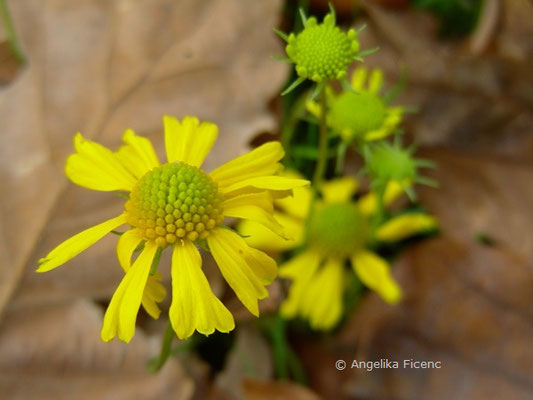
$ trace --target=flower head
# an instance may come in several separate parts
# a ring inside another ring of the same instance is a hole
[[[375,188],[383,188],[391,181],[399,182],[412,200],[416,197],[412,187],[412,183],[420,183],[435,187],[438,184],[433,180],[426,177],[420,176],[419,171],[420,167],[434,167],[434,163],[429,160],[421,159],[416,159],[413,155],[415,148],[414,146],[406,148],[402,147],[399,142],[391,143],[384,141],[364,148],[365,166],[365,170],[371,178]]]
[[[171,117],[164,117],[167,163],[161,165],[149,139],[136,135],[129,129],[123,136],[124,145],[115,153],[77,133],[74,139],[75,153],[67,159],[65,171],[69,179],[79,185],[95,190],[128,192],[128,199],[120,215],[75,235],[58,246],[39,261],[38,272],[45,272],[58,267],[89,247],[111,231],[125,224],[130,228],[122,233],[117,245],[117,256],[125,275],[113,296],[105,314],[101,337],[106,342],[117,336],[127,343],[134,335],[136,317],[141,304],[152,317],[159,318],[160,310],[157,304],[163,300],[166,294],[161,282],[162,277],[154,268],[162,250],[172,249],[172,300],[169,312],[170,323],[179,338],[187,338],[196,330],[206,335],[218,330],[226,333],[234,328],[233,316],[213,293],[201,268],[202,262],[197,246],[200,240],[209,248],[225,279],[241,301],[252,314],[258,315],[258,300],[269,296],[265,286],[271,283],[277,274],[276,262],[265,254],[251,247],[237,234],[223,226],[225,217],[235,217],[258,222],[282,237],[287,237],[285,230],[273,217],[273,196],[282,196],[292,189],[307,185],[308,181],[277,176],[281,168],[279,161],[285,153],[278,142],[268,143],[207,173],[200,168],[216,139],[218,132],[216,125],[199,121],[193,117],[185,117],[181,122]],[[132,264],[132,256],[139,246],[143,249]]]
[[[331,12],[324,17],[322,23],[318,23],[315,17],[307,18],[301,10],[301,14],[304,28],[301,32],[287,35],[278,31],[279,35],[287,42],[286,51],[289,61],[295,64],[295,69],[298,77],[281,95],[287,94],[295,88],[307,78],[321,85],[331,79],[345,79],[349,65],[355,60],[361,60],[360,46],[357,37],[358,33],[353,28],[344,33],[336,24],[335,11],[331,7]]]
[[[303,248],[301,252],[280,267],[280,276],[293,280],[288,295],[281,308],[281,313],[289,318],[299,316],[308,320],[314,329],[331,329],[340,321],[343,309],[342,301],[348,272],[345,268],[346,263],[351,264],[352,269],[363,284],[375,291],[388,303],[397,303],[401,297],[401,289],[391,276],[388,262],[370,249],[370,244],[375,242],[384,243],[399,241],[418,233],[434,229],[437,225],[435,218],[423,213],[407,213],[389,219],[375,229],[371,228],[371,219],[378,209],[376,195],[371,192],[354,201],[352,197],[357,192],[358,184],[354,178],[346,177],[325,183],[321,188],[322,198],[311,212],[306,206],[311,194],[309,188],[299,188],[294,191],[294,196],[276,201],[279,210],[275,217],[293,233],[294,240],[284,242],[254,222],[244,221],[239,225],[239,231],[246,236],[249,244],[265,250],[285,250]],[[402,187],[394,181],[388,185],[384,202],[389,205],[402,194]]]
[[[337,95],[332,90],[328,90],[328,104],[327,123],[330,128],[347,142],[351,142],[355,140],[366,141],[373,141],[381,139],[395,132],[400,124],[404,110],[399,106],[389,106],[380,92],[383,85],[383,72],[377,68],[372,70],[368,79],[369,71],[363,67],[359,67],[353,72],[350,83],[352,90],[345,91]],[[319,116],[322,111],[318,103],[309,100],[307,107],[312,114]]]

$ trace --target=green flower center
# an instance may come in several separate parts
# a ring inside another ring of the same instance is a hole
[[[365,245],[368,230],[367,221],[354,203],[330,203],[330,204],[318,204],[311,216],[309,223],[309,245],[314,248],[318,249],[326,254],[333,255],[340,257],[347,257]]]
[[[317,24],[315,18],[310,18],[307,22],[306,28],[297,35],[291,34],[288,40],[288,44],[286,48],[287,55],[295,62],[298,75],[304,78],[308,78],[317,82],[327,79],[339,79],[345,76],[347,68],[356,56],[359,49],[359,44],[356,38],[357,33],[353,30],[346,32],[342,31],[335,25],[333,15],[326,16],[322,24]]]
[[[387,110],[383,101],[377,96],[370,93],[361,92],[357,93],[351,92],[344,92],[333,100],[331,106],[328,121],[332,128],[338,132],[343,134],[347,133],[351,137],[361,136],[368,132],[378,129],[383,125],[386,115]]]
[[[416,180],[417,172],[417,165],[416,160],[412,157],[410,149],[404,149],[398,146],[385,143],[373,149],[367,163],[367,167],[371,176],[376,179],[384,181],[393,180],[400,182]]]
[[[129,224],[139,229],[146,240],[153,240],[159,247],[176,242],[178,238],[186,238],[192,241],[205,238],[214,227],[222,223],[223,217],[221,206],[222,197],[218,192],[216,184],[201,170],[196,167],[180,162],[165,164],[146,173],[138,182],[130,194],[130,198],[125,205]]]

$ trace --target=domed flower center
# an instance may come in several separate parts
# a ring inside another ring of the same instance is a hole
[[[196,167],[180,162],[164,164],[152,170],[144,175],[138,182],[130,194],[130,198],[125,205],[129,224],[139,229],[146,240],[151,240],[161,247],[175,242],[179,239],[188,239],[192,241],[205,238],[214,227],[222,223],[224,217],[220,206],[222,198],[218,192],[216,184],[201,170]]]
[[[333,100],[328,118],[331,127],[340,133],[348,133],[350,137],[360,136],[370,131],[380,128],[385,120],[386,112],[386,107],[383,101],[377,96],[370,93],[360,92],[361,93],[345,92]]]
[[[356,251],[364,246],[367,236],[368,229],[367,222],[354,203],[333,203],[329,204],[318,204],[311,216],[309,223],[309,245],[327,254],[339,257],[348,257]]]
[[[345,76],[347,68],[356,56],[359,49],[359,44],[356,39],[356,33],[353,29],[347,33],[342,31],[335,25],[333,15],[327,15],[322,24],[317,24],[313,17],[308,20],[306,28],[297,35],[290,35],[286,49],[287,55],[296,63],[296,70],[299,76],[313,80],[317,82],[327,79],[339,79]]]
[[[375,148],[372,152],[367,164],[370,175],[376,179],[384,181],[393,180],[400,182],[413,181],[417,178],[417,162],[412,156],[413,149],[404,149],[398,146],[384,143]]]

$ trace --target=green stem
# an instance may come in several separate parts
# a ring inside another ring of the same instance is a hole
[[[338,176],[342,175],[344,167],[344,162],[346,154],[347,149],[347,145],[345,141],[341,141],[341,142],[338,147],[337,152],[337,157],[336,161],[335,174]]]
[[[276,317],[272,331],[272,338],[273,350],[274,362],[277,375],[280,380],[288,380],[287,346],[285,336],[285,322],[282,317],[278,314]]]
[[[12,21],[11,16],[7,7],[6,0],[0,0],[0,17],[4,24],[8,42],[12,52],[18,62],[23,65],[27,62],[26,61],[17,37]]]
[[[327,160],[327,150],[328,144],[327,131],[326,118],[327,112],[326,93],[324,89],[322,89],[319,94],[320,98],[321,109],[320,118],[319,133],[318,156],[317,163],[313,178],[313,184],[314,192],[316,193],[324,176],[326,168]]]
[[[149,362],[148,367],[149,371],[155,373],[159,371],[163,367],[171,353],[171,347],[172,341],[174,337],[174,332],[170,321],[169,321],[163,337],[160,354],[159,354],[158,358],[154,359]]]

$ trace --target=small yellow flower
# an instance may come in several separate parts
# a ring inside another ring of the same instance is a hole
[[[351,142],[356,139],[366,141],[372,141],[381,139],[395,132],[401,122],[404,110],[401,106],[389,107],[380,94],[383,84],[383,72],[377,68],[372,70],[368,79],[369,71],[363,67],[359,67],[353,72],[350,85],[355,91],[345,91],[337,95],[328,87],[328,103],[329,111],[327,115],[327,125],[347,142]],[[318,117],[322,112],[319,104],[313,101],[308,101],[307,106],[309,112]]]
[[[397,303],[401,297],[401,289],[391,276],[388,262],[369,249],[369,244],[373,239],[384,243],[398,241],[423,231],[435,229],[437,225],[435,218],[421,213],[405,214],[391,218],[374,231],[371,226],[371,216],[377,212],[377,199],[373,192],[361,197],[356,201],[351,200],[358,188],[358,182],[349,176],[325,183],[321,189],[323,199],[315,203],[314,212],[309,212],[308,206],[311,193],[309,188],[295,188],[293,197],[277,200],[276,204],[281,210],[275,214],[276,219],[293,235],[294,240],[283,240],[256,223],[244,220],[239,226],[239,232],[248,236],[247,241],[250,245],[265,250],[282,251],[305,246],[303,251],[280,267],[280,276],[291,279],[292,283],[287,298],[281,308],[281,313],[288,318],[300,316],[308,320],[314,329],[330,329],[337,324],[342,314],[342,301],[346,279],[345,261],[349,260],[354,271],[362,283],[379,294],[387,303]],[[402,186],[392,181],[388,186],[384,198],[384,204],[389,205],[403,193]],[[307,241],[304,233],[307,226]]]
[[[228,332],[234,328],[233,316],[213,293],[201,268],[202,262],[196,243],[205,240],[225,279],[241,301],[252,314],[258,315],[258,300],[269,296],[265,286],[271,283],[277,274],[276,262],[262,252],[251,247],[237,234],[223,226],[224,217],[233,217],[256,221],[281,236],[287,236],[283,228],[273,217],[273,196],[282,196],[291,190],[308,184],[306,180],[276,176],[282,167],[279,161],[285,154],[279,142],[270,142],[221,166],[207,175],[200,167],[217,138],[218,128],[213,123],[199,122],[195,117],[185,117],[181,122],[172,117],[164,117],[166,155],[168,162],[161,165],[149,140],[128,130],[123,137],[124,145],[115,153],[97,143],[85,139],[78,133],[74,139],[75,153],[67,159],[65,171],[69,179],[80,186],[99,191],[127,191],[128,197],[123,212],[118,216],[86,230],[65,241],[40,260],[37,272],[45,272],[64,264],[119,226],[127,224],[131,228],[120,236],[117,246],[117,256],[126,274],[113,296],[105,315],[100,338],[107,342],[116,336],[128,343],[134,335],[136,317],[141,304],[152,317],[158,318],[160,313],[157,303],[165,298],[165,289],[160,285],[161,275],[150,270],[163,248],[172,248],[172,300],[169,312],[169,319],[178,337],[183,339],[192,335],[195,330],[207,335],[215,331]],[[138,245],[144,248],[132,264],[132,256]]]

